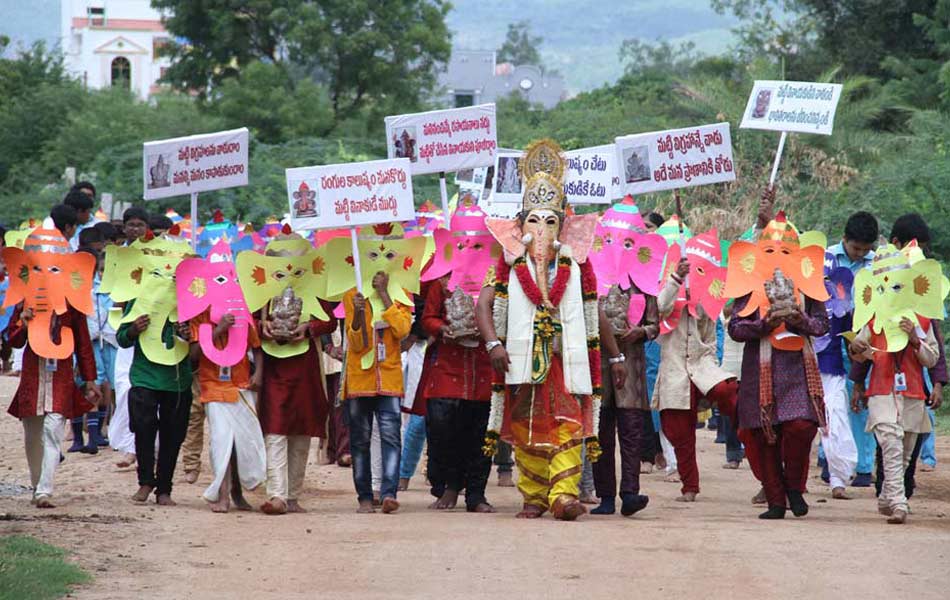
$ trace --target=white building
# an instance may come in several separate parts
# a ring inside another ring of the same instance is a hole
[[[38,40],[42,40],[52,47],[58,47],[63,53],[66,68],[90,88],[105,88],[111,86],[122,86],[132,90],[141,98],[146,98],[158,89],[158,80],[170,63],[168,59],[158,56],[159,49],[171,39],[161,21],[161,14],[150,6],[150,0],[41,0],[34,2],[19,0],[0,0],[0,33],[9,36],[14,45],[27,46]]]

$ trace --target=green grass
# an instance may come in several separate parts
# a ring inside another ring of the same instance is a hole
[[[78,567],[66,561],[66,552],[59,548],[43,543],[29,536],[19,535],[11,535],[0,539],[0,600],[42,600],[58,598],[69,592],[71,586],[90,581],[91,577]]]

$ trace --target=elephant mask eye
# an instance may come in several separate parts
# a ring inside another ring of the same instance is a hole
[[[59,267],[55,266],[50,266],[48,269],[49,272],[53,274],[58,274],[62,272],[62,271]]]
[[[228,278],[224,275],[219,275],[215,277],[213,281],[220,285],[224,285],[226,282],[227,284]]]

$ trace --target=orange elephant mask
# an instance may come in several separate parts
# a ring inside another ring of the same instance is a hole
[[[58,341],[53,338],[55,316],[64,314],[67,310],[67,304],[85,314],[90,314],[93,309],[91,293],[96,262],[95,256],[85,253],[72,253],[68,242],[58,230],[37,228],[28,235],[22,249],[15,247],[2,248],[2,256],[10,276],[10,286],[4,302],[4,307],[23,303],[23,309],[32,309],[34,317],[28,324],[28,341],[34,353],[45,358],[60,360],[69,359],[74,353],[74,335],[69,327],[61,327]]]

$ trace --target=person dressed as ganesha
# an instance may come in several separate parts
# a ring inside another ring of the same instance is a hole
[[[558,144],[544,139],[528,146],[522,160],[524,190],[522,210],[514,220],[486,219],[486,225],[503,249],[503,256],[481,290],[476,311],[479,328],[495,371],[485,453],[493,455],[499,438],[513,445],[520,474],[518,486],[525,502],[519,518],[539,518],[549,509],[559,520],[573,520],[587,511],[578,499],[578,485],[582,470],[581,444],[586,442],[589,458],[595,462],[601,451],[596,437],[600,407],[600,313],[598,309],[596,277],[586,257],[594,237],[596,214],[565,218],[565,198],[562,186],[565,162]],[[622,382],[625,372],[621,356],[612,356],[611,375]]]

